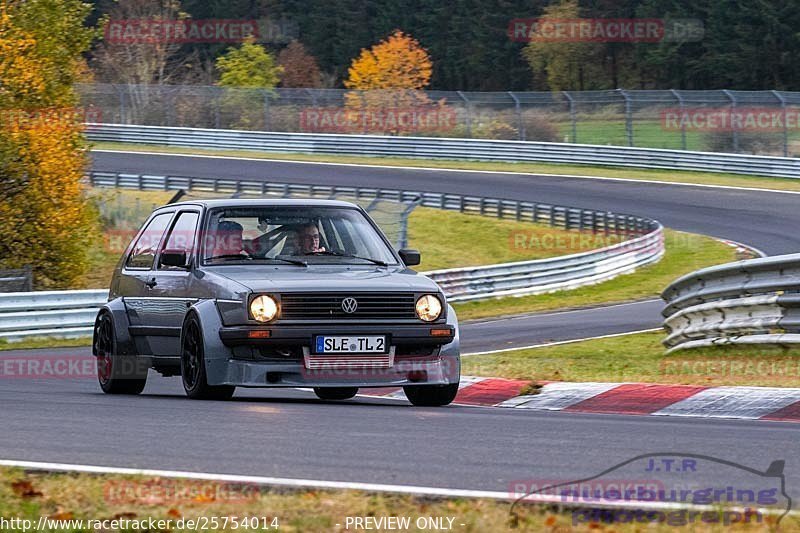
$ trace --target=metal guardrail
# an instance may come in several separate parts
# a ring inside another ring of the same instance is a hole
[[[100,290],[46,291],[7,293],[0,294],[0,339],[14,341],[32,337],[79,337],[91,335],[97,311],[108,299],[108,289]]]
[[[85,133],[90,140],[97,141],[219,149],[254,150],[270,152],[293,152],[319,154],[375,156],[515,162],[537,162],[583,164],[678,170],[689,170],[783,177],[800,178],[800,159],[783,157],[594,145],[501,140],[297,133],[285,133],[109,124],[87,124]]]
[[[668,333],[663,343],[671,351],[698,347],[729,344],[767,344],[788,345],[800,343],[800,253],[748,260],[706,268],[682,277],[671,284],[661,295],[667,304],[663,311],[664,325]]]
[[[440,209],[485,215],[506,219],[525,220],[560,228],[597,232],[629,238],[614,245],[591,251],[546,259],[494,265],[441,270],[425,273],[440,284],[450,300],[454,302],[513,295],[536,294],[598,283],[659,260],[664,252],[663,228],[658,222],[646,218],[607,212],[510,200],[388,189],[305,185],[224,179],[95,172],[87,176],[93,186],[123,187],[144,190],[178,190],[284,196],[294,193],[310,196],[347,196],[360,199],[387,200]],[[17,340],[29,337],[90,335],[97,308],[107,300],[107,290],[91,291],[64,291],[0,294],[0,339]]]
[[[598,283],[635,270],[640,267],[657,261],[662,257],[664,250],[663,228],[659,226],[653,231],[634,239],[590,252],[546,259],[486,266],[442,270],[424,273],[440,285],[450,301],[455,302],[496,297],[531,295],[573,288]]]
[[[4,269],[0,270],[0,292],[18,292],[31,291],[33,278],[31,265],[27,265],[23,268],[19,269]]]

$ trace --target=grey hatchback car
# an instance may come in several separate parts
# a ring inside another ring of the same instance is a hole
[[[93,353],[98,359],[98,380],[103,391],[112,394],[141,394],[150,368],[166,376],[181,376],[187,396],[197,399],[230,399],[237,387],[312,387],[320,399],[339,400],[353,398],[361,387],[401,387],[413,405],[440,406],[454,401],[460,379],[459,324],[441,289],[430,279],[408,268],[421,262],[417,250],[396,250],[363,208],[348,202],[325,200],[224,199],[175,203],[156,209],[131,241],[114,272],[108,301],[99,311],[94,328]]]

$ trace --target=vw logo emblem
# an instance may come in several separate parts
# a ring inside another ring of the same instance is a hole
[[[351,297],[347,297],[342,300],[341,307],[344,312],[350,314],[354,313],[358,309],[358,304],[356,299]]]

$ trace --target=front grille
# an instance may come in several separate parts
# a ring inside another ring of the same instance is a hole
[[[281,295],[281,318],[287,320],[306,320],[329,319],[345,320],[352,319],[416,319],[414,294],[386,292],[374,293],[336,293],[289,293]],[[345,298],[354,298],[357,302],[357,309],[351,313],[346,313],[342,307],[342,303]]]
[[[393,364],[393,356],[390,354],[348,355],[309,355],[305,356],[305,368],[309,370],[324,370],[331,371],[343,369],[359,369],[363,370],[392,368]]]

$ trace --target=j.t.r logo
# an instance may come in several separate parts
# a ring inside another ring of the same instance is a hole
[[[351,297],[347,297],[342,300],[341,307],[344,312],[350,314],[354,313],[358,309],[358,304],[356,299]]]

